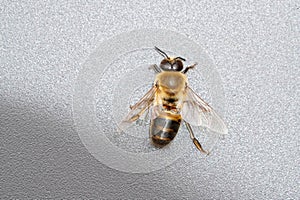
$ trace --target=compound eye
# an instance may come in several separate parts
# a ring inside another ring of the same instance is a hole
[[[168,62],[170,61],[168,61],[164,59],[165,60],[162,60],[160,64],[160,68],[165,71],[171,71],[172,69],[172,67],[170,63]]]
[[[181,71],[183,69],[183,65],[182,61],[178,60],[176,60],[176,61],[172,66],[172,70],[177,71]]]

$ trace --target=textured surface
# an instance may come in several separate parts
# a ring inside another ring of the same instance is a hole
[[[77,1],[72,3],[51,1],[43,2],[1,1],[0,44],[1,50],[0,89],[1,177],[0,198],[91,198],[114,199],[118,198],[197,199],[299,199],[299,163],[299,76],[299,1],[243,1],[201,1],[149,3],[141,1],[122,3],[98,1],[94,2],[81,2]],[[219,144],[214,155],[206,159],[198,159],[195,149],[190,148],[190,153],[164,169],[147,174],[135,174],[125,173],[111,169],[100,163],[88,152],[78,136],[73,122],[72,107],[74,84],[84,62],[96,48],[98,44],[116,34],[139,28],[165,28],[182,33],[202,46],[213,59],[221,76],[227,102],[227,110],[225,118],[229,125],[229,136]]]

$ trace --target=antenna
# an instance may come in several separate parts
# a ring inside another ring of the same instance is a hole
[[[174,59],[179,59],[183,61],[185,61],[187,60],[181,57],[177,57]]]
[[[163,51],[159,49],[159,48],[155,46],[155,50],[159,53],[164,57],[168,58],[169,59],[168,55]]]

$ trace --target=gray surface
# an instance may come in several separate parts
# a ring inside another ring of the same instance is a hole
[[[299,8],[299,1],[265,1],[242,3],[231,1],[215,2],[211,1],[193,2],[165,2],[152,4],[139,1],[127,3],[101,2],[94,3],[88,2],[66,3],[50,1],[46,2],[1,2],[1,64],[0,85],[1,179],[0,198],[91,198],[114,199],[118,198],[209,199],[299,199],[299,105],[298,101],[299,95]],[[229,125],[229,136],[219,144],[213,155],[206,159],[200,159],[194,149],[171,165],[159,171],[146,174],[123,173],[107,167],[94,158],[83,145],[77,133],[73,122],[72,105],[74,85],[84,62],[96,48],[98,44],[116,34],[136,29],[137,28],[166,28],[182,33],[202,46],[213,59],[222,78],[227,104],[226,120]]]

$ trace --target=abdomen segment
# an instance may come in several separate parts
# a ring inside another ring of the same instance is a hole
[[[164,146],[168,144],[173,140],[177,133],[181,123],[181,115],[167,112],[163,112],[159,114],[159,116],[151,121],[150,132],[150,136],[152,141],[154,145],[159,147]]]

